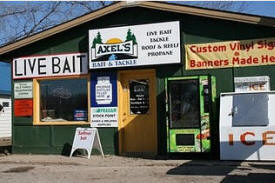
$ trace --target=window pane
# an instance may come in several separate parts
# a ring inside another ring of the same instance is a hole
[[[129,84],[130,86],[130,108],[131,114],[144,114],[148,113],[149,109],[149,81],[147,80],[131,80]]]
[[[199,106],[200,108],[199,101],[199,85],[198,80],[193,79],[195,80],[185,80],[169,81],[169,95],[170,121],[170,127],[173,128],[195,128],[200,127],[200,117],[199,113],[200,111]]]
[[[233,95],[233,107],[232,111],[233,116],[232,123],[233,126],[267,126],[269,122],[268,119],[268,95],[266,94],[256,93],[254,94],[241,94]]]
[[[44,122],[55,121],[87,121],[88,119],[87,115],[88,109],[87,85],[87,78],[81,79],[71,79],[49,80],[44,80],[39,82],[40,84],[40,120]]]

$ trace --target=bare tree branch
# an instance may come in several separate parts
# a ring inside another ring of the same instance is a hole
[[[57,3],[53,5],[52,9],[50,9],[50,11],[41,18],[40,21],[39,21],[35,24],[33,26],[30,31],[25,35],[28,36],[34,32],[38,26],[42,24],[43,20],[44,21],[55,12],[57,8],[60,4],[62,2],[57,2]]]
[[[6,13],[2,13],[0,14],[0,18],[4,18],[8,16],[13,16],[17,14],[22,14],[27,12],[27,10],[22,10],[20,11],[15,11]]]
[[[15,4],[8,2],[0,2],[0,45],[8,44],[6,43],[10,42],[15,41],[24,37],[29,36],[40,31],[47,29],[61,23],[95,10],[111,3],[112,2],[98,1],[100,2],[92,1],[68,1],[70,2],[62,1],[57,1],[55,2],[19,2]]]

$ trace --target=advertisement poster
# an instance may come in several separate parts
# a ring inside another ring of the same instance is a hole
[[[117,96],[117,79],[116,72],[111,72],[113,73],[95,73],[91,75],[91,127],[117,127],[118,125],[118,117]]]
[[[241,67],[252,66],[271,65],[275,65],[275,58],[274,54],[275,46],[275,38],[264,38],[260,39],[242,40],[210,43],[196,44],[189,44],[185,45],[186,55],[186,70],[203,69],[216,69],[220,68]]]
[[[149,65],[170,64],[181,63],[180,29],[179,21],[173,21],[175,22],[170,22],[129,26],[101,29],[89,30],[89,68],[92,69],[104,68],[123,67],[136,66]]]

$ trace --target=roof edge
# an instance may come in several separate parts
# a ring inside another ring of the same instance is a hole
[[[150,2],[141,2],[138,6],[154,9],[162,10],[167,11],[171,11],[177,13],[182,13],[192,15],[200,16],[218,19],[228,20],[241,22],[245,23],[256,24],[272,27],[275,27],[275,18],[270,17],[266,17],[254,15],[250,15],[242,13],[224,11],[220,10],[209,9],[200,7],[197,7],[185,5],[174,4],[162,2],[152,2],[148,1]]]

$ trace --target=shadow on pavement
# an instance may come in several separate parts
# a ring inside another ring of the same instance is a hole
[[[255,164],[248,164],[252,167],[261,169],[274,170],[275,170],[275,164],[273,161],[274,164],[270,165],[272,164],[257,164],[259,163]],[[274,181],[275,183],[275,178]]]
[[[247,175],[229,175],[224,178],[221,182],[222,183],[269,183],[274,182],[275,176],[275,174],[273,173],[250,173]]]
[[[210,175],[216,176],[220,176],[224,175],[224,176],[231,172],[233,170],[237,168],[240,164],[240,162],[216,161],[210,161],[204,160],[206,161],[198,160],[192,160],[168,171],[167,174],[172,175],[189,175],[212,176]]]
[[[269,183],[274,182],[275,178],[275,173],[267,173],[262,171],[270,171],[275,170],[275,164],[266,164],[250,163],[246,166],[241,166],[241,161],[212,161],[196,160],[192,160],[185,163],[175,168],[171,169],[166,173],[169,175],[177,175],[210,176],[224,176],[221,182],[224,183]],[[259,169],[265,169],[265,170],[257,170]],[[263,173],[257,173],[261,172]]]

